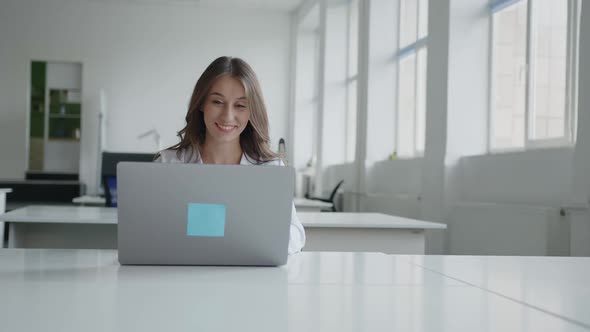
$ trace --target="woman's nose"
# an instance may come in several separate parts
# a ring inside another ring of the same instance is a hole
[[[232,119],[234,115],[235,110],[233,106],[228,104],[227,103],[223,109],[222,116],[225,119]]]

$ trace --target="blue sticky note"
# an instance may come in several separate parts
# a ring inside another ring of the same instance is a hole
[[[225,205],[219,204],[190,203],[188,204],[187,225],[187,236],[216,237],[223,237],[225,232],[225,223],[226,209]]]

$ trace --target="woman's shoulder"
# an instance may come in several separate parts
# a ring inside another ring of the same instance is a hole
[[[284,162],[279,158],[275,158],[273,159],[272,159],[264,161],[258,163],[258,165],[271,166],[285,166]]]
[[[179,151],[170,149],[159,151],[156,161],[164,163],[169,163],[180,160],[179,159],[177,153]]]
[[[155,160],[164,163],[188,163],[187,158],[195,159],[195,155],[191,158],[191,156],[187,156],[187,152],[186,149],[181,149],[179,150],[175,149],[167,149],[159,152],[159,157]]]

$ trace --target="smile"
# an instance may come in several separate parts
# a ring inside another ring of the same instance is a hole
[[[237,126],[231,125],[223,125],[216,123],[215,124],[219,130],[225,133],[229,133],[233,131],[233,130],[237,128]]]

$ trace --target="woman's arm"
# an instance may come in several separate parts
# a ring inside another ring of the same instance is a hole
[[[291,216],[290,235],[288,249],[288,253],[289,255],[300,252],[303,247],[304,247],[306,239],[304,227],[299,220],[297,216],[294,204],[293,203]]]

